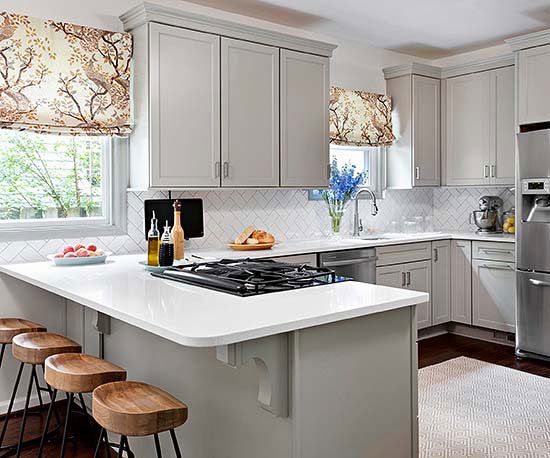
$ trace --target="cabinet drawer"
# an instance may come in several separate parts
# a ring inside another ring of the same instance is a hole
[[[487,242],[473,241],[473,258],[475,259],[515,262],[515,243],[499,242]]]
[[[378,258],[377,262],[377,266],[391,265],[396,264],[412,262],[431,259],[431,242],[422,242],[420,243],[415,243],[382,247],[378,247],[376,250]]]

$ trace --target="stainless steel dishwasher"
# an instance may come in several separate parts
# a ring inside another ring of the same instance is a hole
[[[347,277],[359,282],[376,283],[376,251],[373,247],[366,249],[356,249],[343,251],[323,253],[319,253],[319,266],[333,269],[337,275]]]

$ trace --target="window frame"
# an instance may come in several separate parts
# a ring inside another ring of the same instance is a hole
[[[128,179],[128,138],[107,137],[104,144],[103,161],[106,166],[102,177],[103,183],[103,202],[105,215],[103,217],[67,218],[52,219],[6,220],[0,221],[0,242],[6,242],[45,239],[77,239],[86,237],[126,235],[127,231],[127,221],[126,194]]]

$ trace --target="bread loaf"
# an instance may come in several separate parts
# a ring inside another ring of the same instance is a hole
[[[235,244],[244,244],[249,237],[251,237],[251,236],[254,231],[254,227],[252,226],[248,226],[235,240]]]

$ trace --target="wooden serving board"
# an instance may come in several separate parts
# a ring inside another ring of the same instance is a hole
[[[276,243],[270,243],[248,244],[239,244],[229,243],[228,246],[232,249],[236,251],[251,251],[264,250],[271,249],[274,245]]]

